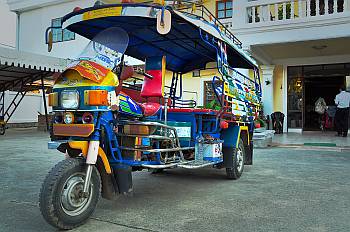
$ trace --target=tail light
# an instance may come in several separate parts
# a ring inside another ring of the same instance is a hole
[[[82,122],[85,124],[89,124],[93,123],[93,119],[94,119],[92,114],[88,112],[87,112],[83,114],[82,118]]]

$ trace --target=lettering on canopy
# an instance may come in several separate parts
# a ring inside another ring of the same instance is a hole
[[[108,8],[103,8],[86,12],[83,15],[83,20],[89,20],[99,18],[114,16],[120,16],[122,11],[122,7],[110,7]]]

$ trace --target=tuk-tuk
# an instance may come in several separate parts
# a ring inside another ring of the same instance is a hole
[[[50,171],[43,184],[40,194],[40,209],[47,222],[60,229],[71,229],[84,223],[94,211],[100,196],[113,200],[121,194],[127,195],[132,193],[132,172],[147,169],[153,172],[160,172],[165,169],[179,168],[196,169],[206,167],[225,169],[227,178],[238,179],[243,173],[244,165],[251,165],[253,161],[253,144],[252,139],[255,120],[260,110],[261,90],[258,67],[254,60],[243,51],[240,41],[228,30],[202,5],[181,8],[167,5],[126,3],[122,4],[97,5],[84,9],[77,8],[63,18],[63,28],[71,31],[91,40],[79,58],[73,61],[57,79],[49,96],[49,105],[53,107],[54,115],[50,133],[52,142],[59,143],[57,150],[66,154],[66,159],[60,162]],[[211,107],[199,106],[197,100],[184,98],[183,75],[194,70],[204,70],[209,62],[215,62],[218,74],[211,78],[211,92],[215,97],[215,104]],[[133,57],[146,62],[142,70],[125,65],[125,55]],[[251,78],[235,69],[251,69]],[[172,72],[170,86],[165,86],[166,74]],[[143,80],[134,76],[143,75]]]

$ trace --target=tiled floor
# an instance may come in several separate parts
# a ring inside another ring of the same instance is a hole
[[[280,144],[295,144],[314,143],[334,143],[338,146],[350,146],[350,133],[347,138],[341,137],[339,137],[335,136],[336,132],[303,132],[302,134],[298,133],[293,133],[275,134],[273,138],[273,143]]]

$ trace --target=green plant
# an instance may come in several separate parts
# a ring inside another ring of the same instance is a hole
[[[219,110],[222,108],[218,105],[216,100],[215,99],[206,104],[204,108],[206,109]]]
[[[265,127],[266,124],[264,120],[260,118],[257,118],[255,121],[259,122],[261,127]]]

